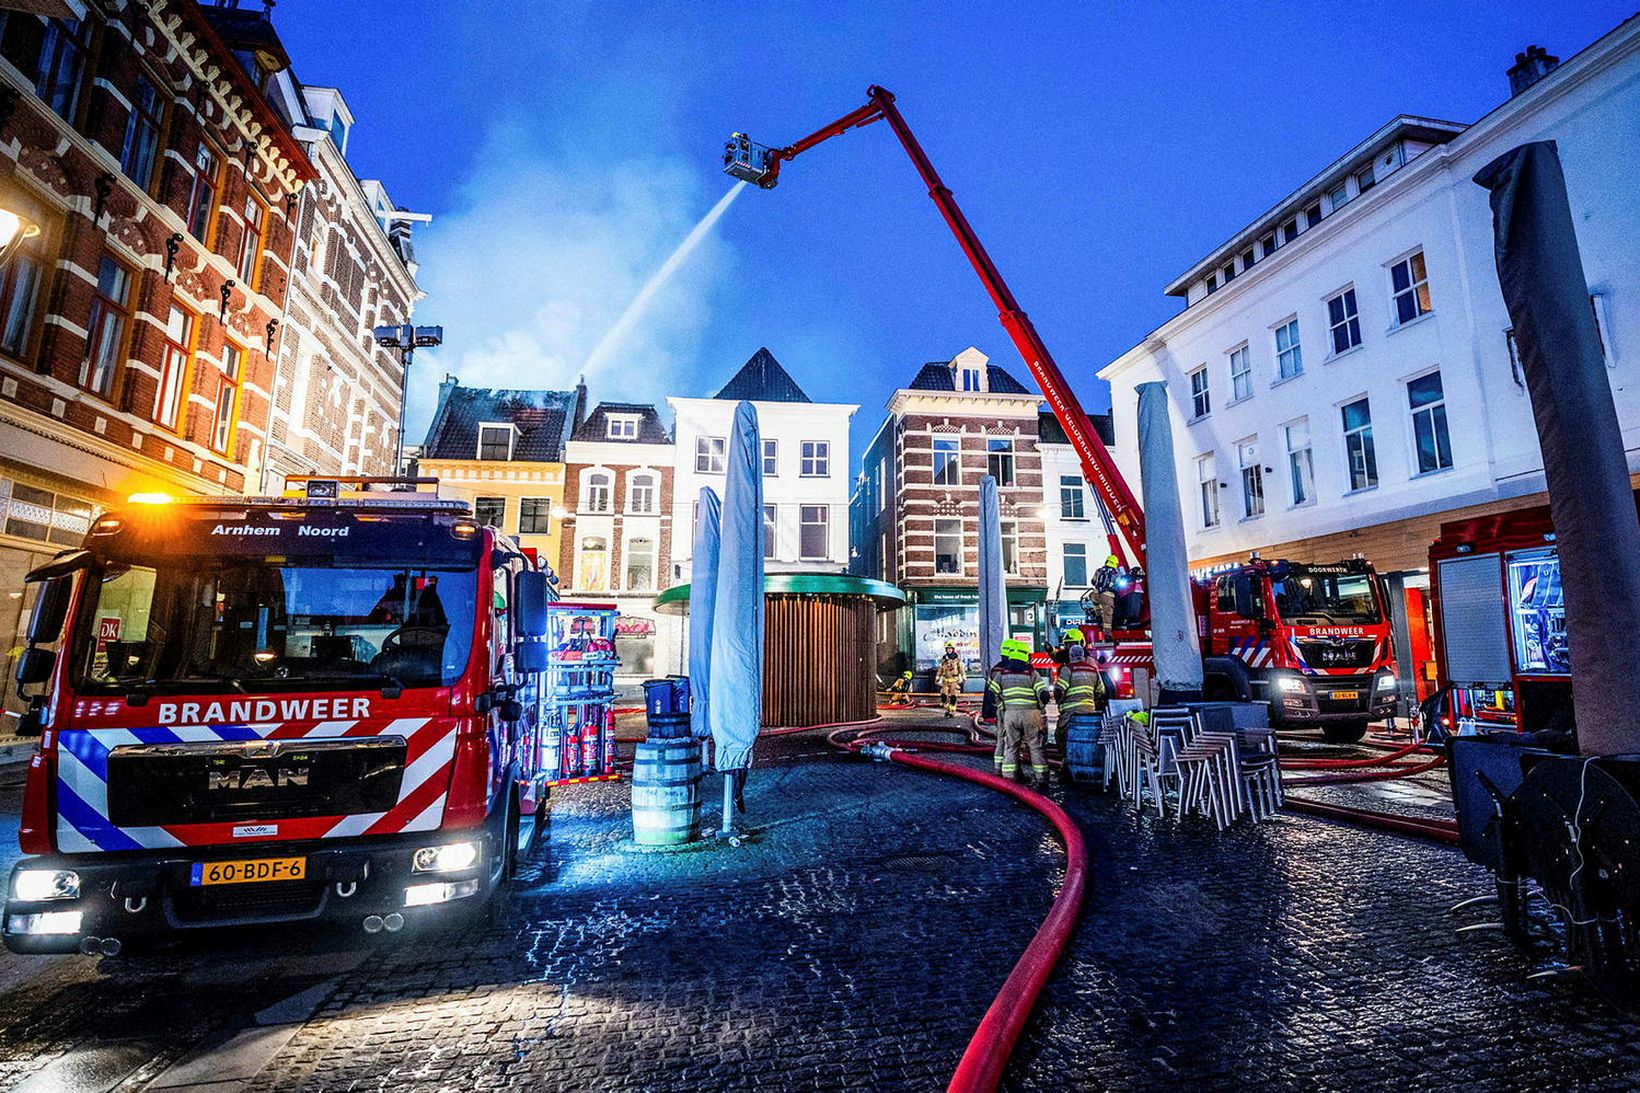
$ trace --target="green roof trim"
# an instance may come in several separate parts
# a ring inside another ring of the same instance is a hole
[[[863,596],[873,600],[878,610],[890,610],[906,604],[908,598],[899,588],[890,583],[874,579],[841,574],[781,573],[765,575],[765,594],[800,594]],[[668,588],[656,596],[654,603],[657,610],[666,614],[682,615],[687,613],[691,586],[686,583]]]

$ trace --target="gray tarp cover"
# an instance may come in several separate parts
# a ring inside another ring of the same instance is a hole
[[[1640,533],[1623,442],[1579,251],[1561,165],[1553,142],[1533,142],[1505,153],[1478,173],[1473,181],[1489,190],[1494,221],[1496,265],[1533,408],[1558,546],[1569,644],[1573,661],[1572,691],[1580,749],[1591,756],[1640,752],[1640,563]]]
[[[1189,567],[1171,433],[1166,383],[1150,382],[1138,385],[1138,445],[1143,508],[1146,522],[1146,585],[1149,601],[1156,678],[1164,690],[1199,692],[1204,681],[1189,580]]]
[[[764,635],[764,533],[761,446],[755,407],[744,400],[736,406],[728,451],[721,519],[721,537],[712,623],[709,718],[717,770],[725,771],[748,767],[761,724]]]
[[[1000,655],[1000,645],[1006,634],[1006,594],[1000,536],[1000,512],[996,478],[985,474],[980,481],[980,515],[978,548],[979,586],[979,653],[982,671],[996,662]]]
[[[695,739],[710,737],[709,709],[710,701],[710,660],[720,544],[721,503],[716,493],[707,486],[700,489],[693,533],[690,582],[690,612],[688,630],[691,728]]]

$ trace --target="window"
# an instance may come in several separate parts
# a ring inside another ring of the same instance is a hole
[[[1189,373],[1193,409],[1192,420],[1198,420],[1208,415],[1210,411],[1210,396],[1208,376],[1206,366],[1203,365]]]
[[[1351,287],[1328,299],[1327,303],[1333,355],[1341,354],[1361,344],[1361,335],[1355,290]]]
[[[140,188],[146,191],[150,188],[157,159],[160,137],[164,116],[164,101],[153,81],[146,74],[138,76],[124,135],[120,157],[122,171]]]
[[[477,459],[489,461],[511,461],[515,431],[510,424],[480,424],[478,432],[478,444]]]
[[[1427,283],[1427,274],[1424,256],[1420,250],[1391,266],[1392,289],[1396,323],[1404,324],[1432,311],[1431,297]]]
[[[606,439],[629,440],[636,439],[638,431],[639,417],[631,415],[612,415],[606,417]]]
[[[1009,439],[1000,439],[992,438],[987,441],[987,472],[995,478],[999,487],[1012,487],[1015,483],[1013,441]]]
[[[1087,545],[1083,543],[1067,543],[1062,546],[1063,566],[1063,581],[1066,586],[1075,588],[1086,587],[1088,583],[1088,568]]]
[[[90,44],[91,28],[87,20],[71,19],[52,19],[48,25],[40,56],[40,66],[36,83],[36,90],[40,98],[58,115],[73,124],[79,107],[86,59]]]
[[[188,204],[187,226],[190,233],[202,243],[209,243],[209,234],[215,213],[220,171],[220,158],[209,145],[202,141],[196,150],[194,178]]]
[[[960,390],[966,392],[978,392],[983,390],[981,372],[978,367],[964,366],[960,372]]]
[[[1014,521],[999,521],[999,537],[1003,570],[1005,574],[1015,575],[1019,574],[1018,524]]]
[[[184,309],[171,305],[166,327],[161,372],[152,419],[169,429],[177,429],[187,368],[193,352],[195,318]]]
[[[1369,164],[1356,174],[1359,193],[1364,194],[1376,184],[1375,169],[1374,164]]]
[[[1306,229],[1316,227],[1322,219],[1321,205],[1319,201],[1307,207],[1305,211],[1306,225]]]
[[[586,474],[584,481],[584,489],[582,511],[594,513],[606,513],[612,510],[612,476],[606,471],[593,471]]]
[[[1221,271],[1221,275],[1223,282],[1227,285],[1237,276],[1233,261],[1223,267]]]
[[[245,200],[244,221],[241,237],[238,270],[240,280],[247,290],[254,290],[258,282],[259,268],[265,228],[266,207],[255,197],[248,195]]]
[[[8,535],[66,546],[78,546],[90,526],[94,508],[90,502],[0,478],[0,525]]]
[[[1271,235],[1265,236],[1261,242],[1260,247],[1263,257],[1267,258],[1273,254],[1278,249],[1280,244],[1277,235],[1272,233]]]
[[[957,485],[960,481],[960,441],[954,438],[942,437],[934,437],[933,442],[933,484],[938,485]]]
[[[581,538],[578,550],[574,586],[585,591],[598,592],[609,592],[609,564],[607,540],[604,536],[586,535]]]
[[[1238,457],[1241,473],[1245,517],[1251,518],[1263,515],[1265,508],[1263,469],[1259,459],[1257,441],[1256,437],[1238,443]]]
[[[800,444],[800,474],[804,477],[829,477],[829,441],[805,441]]]
[[[653,591],[655,576],[655,541],[648,537],[634,537],[626,541],[623,553],[623,587],[629,591]]]
[[[1242,252],[1240,257],[1243,273],[1256,264],[1256,257],[1254,248],[1250,247]]]
[[[1313,460],[1307,417],[1298,419],[1286,425],[1283,430],[1288,460],[1292,493],[1292,505],[1297,506],[1309,504],[1315,500]]]
[[[13,241],[19,252],[0,272],[0,349],[15,356],[26,354],[33,332],[43,268],[38,249],[43,232],[26,239]]]
[[[962,570],[963,545],[962,521],[958,518],[936,518],[934,522],[934,564],[936,574],[960,574]]]
[[[1207,279],[1206,286],[1207,293],[1210,295],[1217,291],[1219,286],[1216,273]]]
[[[764,477],[772,477],[777,476],[778,464],[778,439],[762,439],[763,452],[762,457],[762,472]]]
[[[1281,226],[1280,233],[1282,243],[1290,243],[1296,239],[1299,233],[1299,230],[1296,218],[1287,221]]]
[[[1232,351],[1229,355],[1233,394],[1233,401],[1240,401],[1253,395],[1253,385],[1251,375],[1250,349],[1246,344]]]
[[[657,485],[655,476],[647,472],[631,473],[628,482],[628,499],[627,508],[629,513],[643,515],[654,514],[657,510]]]
[[[477,497],[473,504],[475,522],[482,526],[504,529],[505,521],[506,499],[502,497]]]
[[[1199,486],[1200,516],[1203,529],[1216,528],[1220,523],[1220,510],[1215,461],[1213,453],[1198,458],[1197,465]]]
[[[1406,386],[1412,418],[1418,473],[1423,474],[1451,467],[1453,463],[1444,400],[1444,394],[1440,371],[1435,371],[1410,381]]]
[[[1302,374],[1303,368],[1298,321],[1295,317],[1276,328],[1276,343],[1279,377],[1283,379],[1289,378]]]
[[[1085,504],[1084,481],[1081,475],[1060,475],[1060,498],[1061,518],[1065,520],[1086,520]]]
[[[111,393],[119,360],[123,350],[127,325],[131,275],[128,270],[113,258],[105,254],[100,262],[88,330],[87,354],[80,367],[79,385],[99,395],[107,396]]]
[[[223,348],[222,369],[214,412],[212,434],[212,447],[218,452],[229,453],[236,419],[237,401],[243,362],[243,352],[231,343],[225,343]]]
[[[523,534],[549,534],[551,529],[551,520],[552,498],[527,498],[520,499],[518,533]]]
[[[764,553],[765,560],[774,560],[777,556],[777,508],[775,504],[765,503],[763,507]]]
[[[1349,490],[1356,491],[1376,486],[1378,480],[1369,401],[1364,397],[1344,405],[1341,409],[1349,478]]]
[[[721,437],[711,437],[703,436],[696,438],[695,455],[695,472],[703,474],[725,474],[726,439]]]
[[[824,505],[801,505],[800,510],[800,558],[808,561],[829,558],[829,507]]]
[[[1347,182],[1341,182],[1327,193],[1328,199],[1331,210],[1336,211],[1346,205],[1350,199],[1348,191]]]

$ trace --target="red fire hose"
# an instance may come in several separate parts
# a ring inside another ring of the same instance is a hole
[[[1301,770],[1312,769],[1341,769],[1387,765],[1420,749],[1424,745],[1412,743],[1380,755],[1351,759],[1330,759],[1295,757],[1283,757],[1279,762],[1283,769]]]
[[[947,1087],[949,1093],[991,1093],[998,1088],[1006,1064],[1042,989],[1063,952],[1078,917],[1086,888],[1086,849],[1081,833],[1067,814],[1049,798],[989,772],[921,756],[906,748],[974,753],[991,753],[991,746],[978,743],[956,744],[918,742],[899,747],[878,740],[869,743],[881,747],[887,759],[915,768],[956,777],[1002,792],[1039,812],[1054,825],[1066,849],[1066,869],[1063,884],[1050,909],[978,1025]],[[857,753],[868,746],[863,736],[842,726],[828,734],[828,743]],[[978,732],[939,726],[906,725],[902,731],[920,732],[943,731],[968,732],[972,741]]]
[[[1284,802],[1286,807],[1295,811],[1330,819],[1336,819],[1359,825],[1419,836],[1442,842],[1456,844],[1459,840],[1457,825],[1452,821],[1411,817],[1360,809],[1348,808],[1288,795]]]
[[[1344,771],[1297,779],[1283,779],[1284,789],[1315,785],[1338,784],[1385,780],[1405,777],[1439,767],[1445,763],[1445,755],[1437,755],[1431,759],[1420,763],[1393,767],[1387,770],[1367,771]]]

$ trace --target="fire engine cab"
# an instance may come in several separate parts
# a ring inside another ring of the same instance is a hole
[[[1369,722],[1393,715],[1398,697],[1386,593],[1372,566],[1360,558],[1329,564],[1310,564],[1253,558],[1192,582],[1203,659],[1205,688],[1208,698],[1269,701],[1272,724],[1283,727],[1318,726],[1330,741],[1360,740]]]
[[[13,951],[115,953],[131,938],[191,928],[349,918],[369,932],[396,931],[415,918],[480,903],[509,879],[547,804],[539,732],[550,575],[510,538],[474,522],[465,503],[439,499],[431,479],[314,479],[278,498],[140,496],[94,520],[82,546],[29,574],[40,587],[16,676],[34,694],[24,723],[42,738],[28,770],[20,833],[25,858],[11,873],[3,922],[4,943]]]

